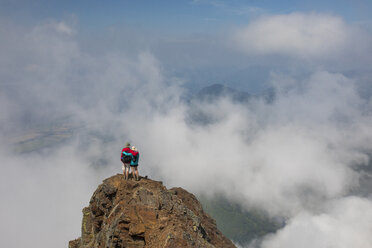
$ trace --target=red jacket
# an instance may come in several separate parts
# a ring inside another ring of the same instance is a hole
[[[124,153],[123,155],[124,152],[128,154],[132,153],[133,151],[128,147],[124,147],[122,150],[121,154],[121,158],[122,160]]]

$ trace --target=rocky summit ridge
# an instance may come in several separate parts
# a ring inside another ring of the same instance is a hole
[[[160,182],[145,178],[138,181],[124,179],[123,175],[118,174],[104,180],[94,193],[90,200],[89,205],[83,209],[82,232],[81,237],[69,242],[69,248],[110,248],[133,247],[171,248],[190,247],[205,247],[209,248],[220,247],[226,248],[235,247],[233,243],[228,239],[217,229],[215,221],[204,212],[200,203],[194,195],[181,188],[168,189]]]

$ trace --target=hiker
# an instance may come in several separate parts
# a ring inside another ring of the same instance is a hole
[[[131,162],[133,157],[132,152],[132,151],[130,148],[130,143],[128,142],[126,142],[125,146],[122,150],[121,157],[122,164],[123,162],[122,168],[125,180],[128,180],[129,176],[129,171]]]
[[[139,181],[138,165],[139,159],[139,153],[136,147],[134,146],[132,146],[132,159],[130,164],[132,172],[133,178],[135,178],[136,181]]]

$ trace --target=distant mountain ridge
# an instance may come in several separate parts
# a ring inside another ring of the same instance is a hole
[[[188,102],[192,104],[193,103],[210,103],[215,102],[224,98],[230,99],[234,103],[248,104],[252,100],[263,100],[265,103],[270,104],[274,102],[276,95],[274,88],[269,88],[257,94],[252,94],[247,92],[232,88],[222,84],[212,84],[201,89],[196,93],[190,97]]]
[[[195,99],[203,101],[211,101],[216,100],[222,97],[227,97],[234,101],[239,102],[247,102],[252,96],[251,94],[231,88],[221,84],[214,84],[201,89],[194,97]]]
[[[240,104],[248,106],[251,101],[262,101],[268,104],[272,103],[275,98],[275,93],[273,89],[269,89],[259,94],[254,95],[246,92],[234,89],[221,84],[213,84],[203,88],[198,92],[192,96],[190,98],[187,102],[187,113],[185,117],[186,122],[191,125],[207,125],[215,123],[221,120],[221,116],[213,107],[214,104],[218,104],[220,100],[227,99],[235,104]]]

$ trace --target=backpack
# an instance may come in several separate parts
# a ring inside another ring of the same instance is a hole
[[[131,162],[132,158],[130,155],[123,155],[122,162],[127,164]]]

